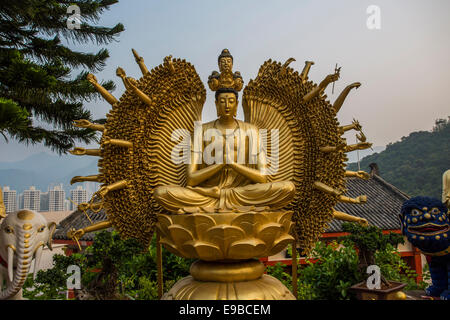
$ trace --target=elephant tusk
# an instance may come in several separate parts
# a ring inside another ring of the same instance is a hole
[[[14,249],[10,246],[8,246],[8,262],[7,260],[8,268],[8,273],[9,281],[12,282],[13,280],[13,267]]]
[[[35,256],[33,270],[33,280],[35,280],[37,274],[38,268],[40,264],[41,257],[42,255],[43,245],[39,245],[39,246],[36,251]]]

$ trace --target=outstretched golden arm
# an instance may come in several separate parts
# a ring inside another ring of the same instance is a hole
[[[349,152],[357,150],[362,150],[370,148],[372,145],[372,143],[366,142],[358,142],[360,143],[349,145],[347,145],[344,149],[345,151],[343,152]]]
[[[92,123],[89,121],[85,119],[81,119],[79,120],[75,120],[74,122],[74,126],[77,127],[84,128],[88,128],[94,130],[103,132],[105,128],[104,129],[104,125]]]
[[[120,67],[119,66],[116,70],[116,75],[121,78],[123,82],[126,89],[129,89],[128,83],[126,81],[126,75],[125,70]]]
[[[305,61],[305,65],[302,71],[300,76],[304,83],[305,82],[306,82],[308,78],[308,75],[312,65],[314,65],[314,62],[312,61]]]
[[[353,119],[352,124],[339,127],[339,129],[341,133],[342,134],[347,131],[352,130],[361,131],[362,129],[362,128],[359,122],[355,119]]]
[[[119,101],[109,92],[102,86],[99,84],[96,78],[93,74],[88,74],[87,77],[87,79],[95,88],[102,96],[106,101],[112,105],[113,105]]]
[[[125,78],[125,82],[128,88],[129,88],[146,104],[150,106],[152,105],[152,99],[149,97],[137,87],[137,83],[136,80],[130,77],[126,77],[128,78]]]
[[[355,177],[366,180],[370,179],[370,174],[364,171],[345,171],[345,176],[348,177]]]
[[[359,88],[361,85],[361,83],[360,82],[356,82],[347,86],[341,93],[336,100],[333,105],[333,109],[334,109],[336,113],[340,110],[347,96],[351,90],[351,89],[355,88]]]
[[[75,176],[71,179],[70,184],[72,184],[80,182],[101,182],[100,177],[99,175],[91,175],[89,176]]]
[[[112,223],[109,221],[102,221],[81,229],[75,230],[73,227],[67,234],[67,236],[72,239],[76,241],[79,246],[79,240],[84,234],[109,228],[112,227]]]
[[[95,156],[100,156],[100,149],[87,149],[79,147],[77,147],[72,150],[69,150],[69,153],[73,154],[71,155],[76,155],[80,156],[84,155]]]
[[[355,222],[359,223],[364,226],[368,226],[368,223],[367,219],[350,215],[346,213],[339,211],[337,211],[333,209],[333,218],[338,220],[350,222]]]
[[[338,71],[337,73],[331,74],[326,76],[324,80],[322,80],[318,86],[317,86],[303,97],[303,102],[308,102],[318,95],[323,91],[324,91],[329,84],[334,82],[338,80],[340,75]]]
[[[144,62],[144,58],[140,56],[139,55],[135,49],[132,49],[132,52],[135,58],[136,63],[138,64],[141,71],[143,75],[145,75],[149,72]]]

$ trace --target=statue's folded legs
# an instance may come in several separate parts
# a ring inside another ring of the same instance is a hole
[[[295,194],[295,187],[292,182],[280,181],[278,182],[252,184],[240,187],[220,189],[216,187],[211,188],[199,187],[182,187],[173,185],[156,187],[154,193],[155,199],[167,210],[174,213],[179,212],[180,209],[192,207],[205,208],[213,208],[217,210],[231,210],[235,208],[247,206],[264,207],[268,207],[272,210],[283,208],[292,200]]]

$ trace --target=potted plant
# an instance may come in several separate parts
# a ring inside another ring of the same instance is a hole
[[[377,251],[386,250],[387,246],[391,245],[395,247],[400,243],[404,243],[404,239],[401,235],[393,233],[383,234],[381,229],[374,226],[364,226],[359,224],[345,223],[342,225],[344,232],[349,232],[349,235],[341,238],[344,245],[353,245],[357,246],[359,263],[358,267],[360,272],[366,275],[366,280],[352,286],[350,290],[356,293],[357,298],[361,300],[387,300],[404,299],[405,295],[401,291],[407,284],[395,281],[389,281],[380,273],[380,284],[379,288],[368,288],[367,281],[371,274],[367,274],[368,266],[376,266],[375,259],[375,255]]]

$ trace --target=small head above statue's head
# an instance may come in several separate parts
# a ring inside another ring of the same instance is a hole
[[[231,88],[221,88],[216,91],[215,96],[215,101],[217,112],[217,117],[235,117],[237,112],[238,102],[238,92]]]
[[[221,72],[231,72],[233,65],[233,57],[230,53],[228,49],[223,49],[221,53],[218,58],[218,62],[219,68]]]

